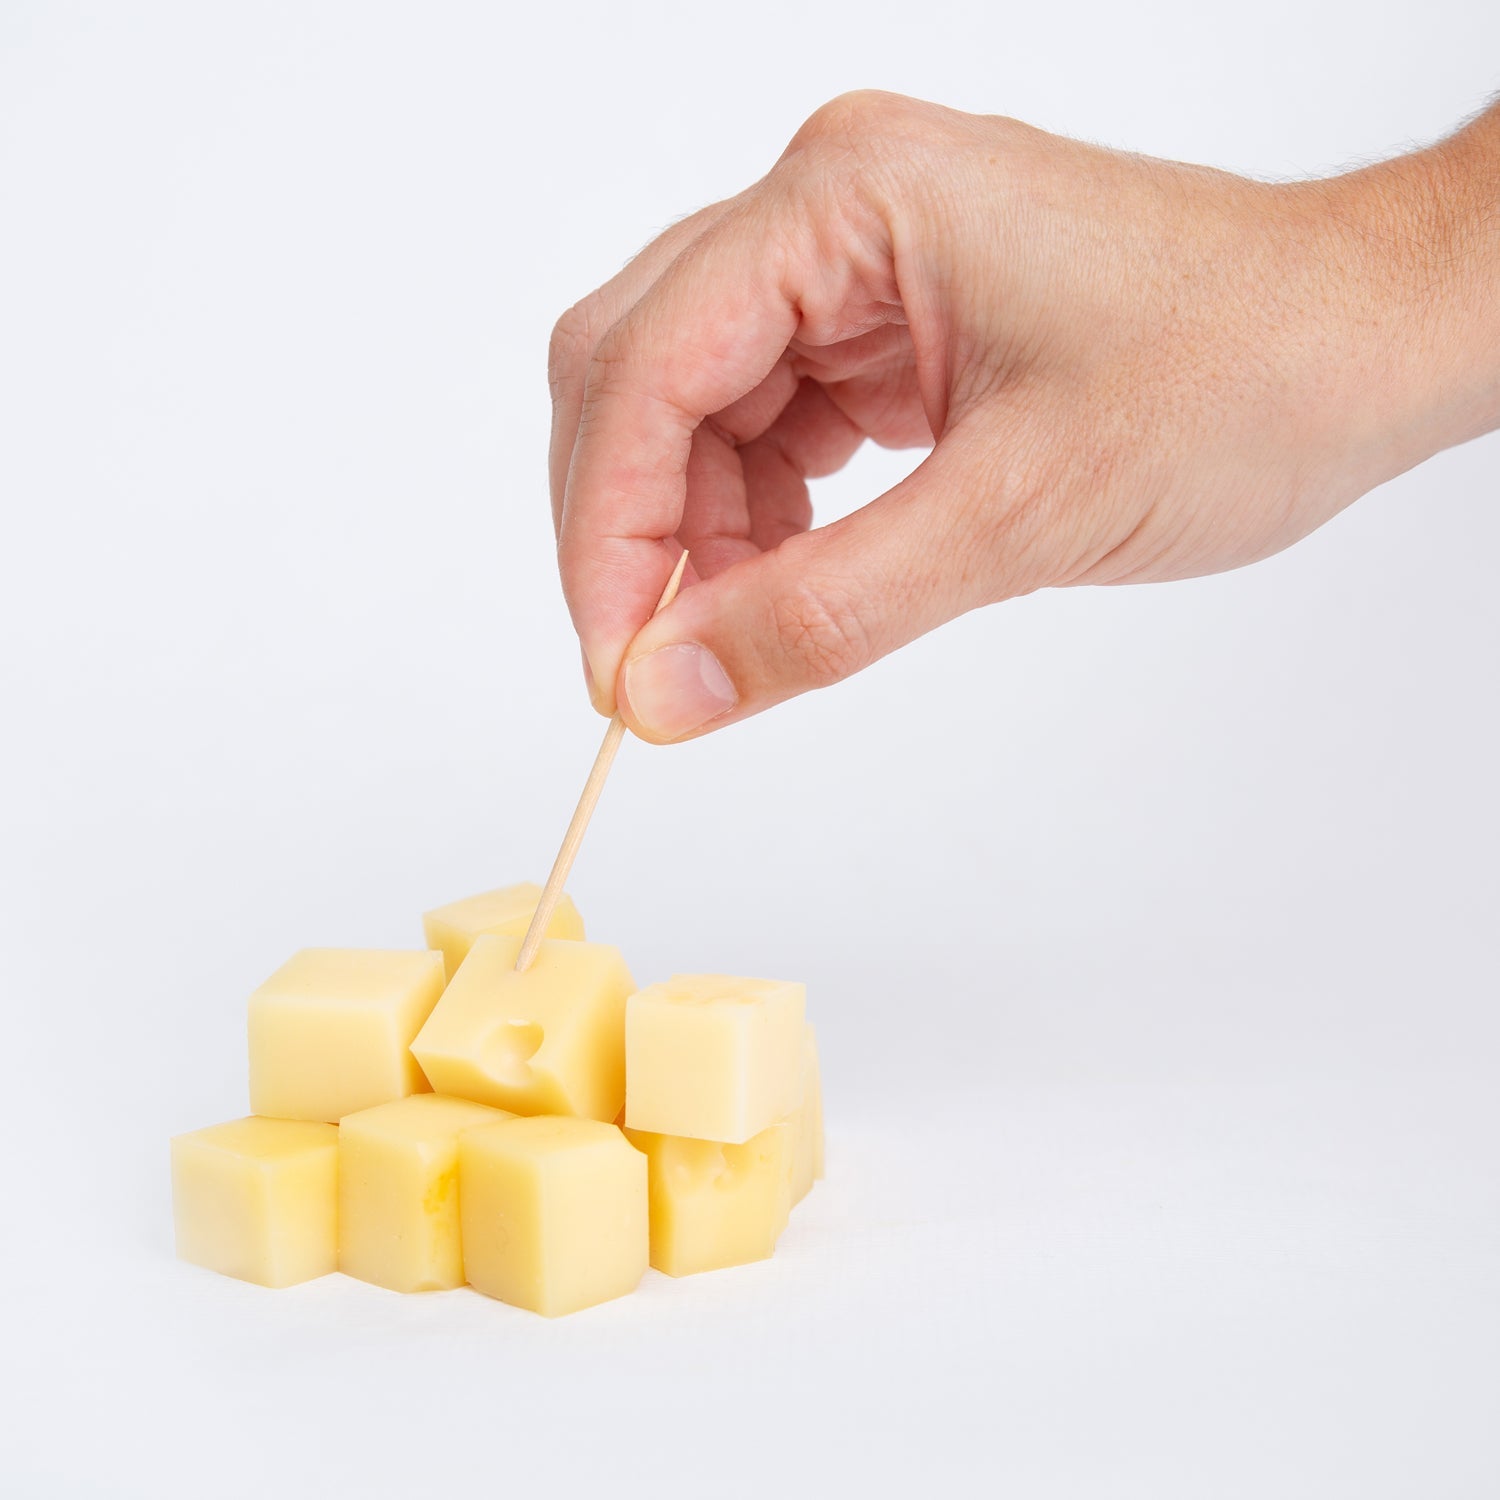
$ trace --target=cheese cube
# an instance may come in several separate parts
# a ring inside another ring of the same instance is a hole
[[[626,1008],[627,1123],[631,1129],[739,1144],[792,1113],[799,1101],[804,1035],[805,986],[796,983],[707,975],[679,975],[631,995]]]
[[[444,974],[441,954],[424,951],[309,949],[296,954],[252,995],[249,1004],[250,1097],[254,1114],[286,1119],[335,1122],[347,1114],[426,1089],[426,1082],[408,1048],[443,990]]]
[[[652,1267],[676,1277],[770,1258],[789,1217],[796,1137],[790,1122],[778,1122],[739,1145],[627,1130],[627,1138],[646,1155],[649,1170],[650,1260]]]
[[[489,1296],[551,1317],[573,1312],[631,1292],[649,1264],[647,1162],[613,1124],[575,1118],[533,1117],[506,1121],[466,1131],[460,1139],[460,1207],[465,1274],[472,1286]]]
[[[410,1292],[453,1288],[463,1284],[458,1187],[458,1142],[462,1130],[512,1117],[503,1111],[465,1100],[423,1092],[345,1116],[338,1125],[338,1268],[351,1276],[397,1291]]]
[[[526,1115],[557,1114],[612,1122],[624,1101],[624,1009],[634,984],[618,949],[608,945],[547,939],[524,974],[513,969],[522,939],[516,935],[479,937],[411,1047],[433,1088]]]
[[[802,1056],[802,1077],[799,1104],[790,1118],[794,1134],[794,1159],[792,1179],[792,1204],[799,1203],[808,1194],[815,1180],[823,1177],[823,1117],[817,1045],[813,1027],[809,1024],[805,1027]]]
[[[432,910],[422,917],[427,946],[443,952],[448,978],[453,977],[477,937],[483,935],[525,936],[541,894],[541,887],[533,883],[524,883],[479,894]],[[568,894],[562,895],[548,923],[544,936],[569,940],[585,939],[584,923]]]
[[[283,1287],[327,1274],[337,1267],[336,1212],[337,1128],[329,1124],[248,1117],[174,1137],[170,1145],[176,1252],[185,1261],[266,1287]]]

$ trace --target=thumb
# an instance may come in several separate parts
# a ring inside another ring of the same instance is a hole
[[[744,718],[800,693],[837,682],[935,627],[992,598],[971,537],[962,535],[979,509],[971,493],[978,476],[946,440],[907,479],[862,509],[826,527],[796,536],[689,589],[643,627],[628,647],[616,686],[619,711],[636,735],[658,744],[690,738]]]

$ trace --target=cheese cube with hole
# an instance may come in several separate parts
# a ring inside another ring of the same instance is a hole
[[[434,1090],[467,1098],[525,1115],[554,1114],[614,1121],[625,1096],[624,1029],[625,1001],[635,986],[619,950],[606,944],[544,939],[530,968],[518,974],[514,967],[522,939],[518,936],[485,936],[478,938],[411,1047]]]
[[[478,936],[487,935],[525,936],[543,889],[534,883],[524,883],[483,893],[434,909],[422,917],[427,947],[443,952],[448,978],[453,977]],[[583,920],[566,892],[558,901],[543,936],[568,940],[584,940],[585,934]]]
[[[649,1260],[647,1161],[613,1124],[576,1118],[543,1116],[515,1119],[466,1131],[460,1139],[460,1207],[465,1272],[471,1286],[491,1297],[550,1317],[575,1312],[633,1291]]]
[[[345,1115],[428,1088],[409,1047],[443,991],[443,956],[432,951],[392,950],[310,949],[297,953],[253,994],[249,1003],[250,1106],[255,1114],[284,1119],[336,1122]]]
[[[326,1123],[246,1117],[174,1137],[170,1147],[176,1252],[182,1260],[265,1287],[283,1287],[325,1275],[337,1268],[337,1127]]]
[[[446,1289],[463,1285],[458,1186],[458,1149],[461,1132],[512,1117],[505,1112],[476,1102],[423,1092],[345,1116],[338,1125],[338,1262],[343,1273],[401,1293]]]
[[[631,995],[626,1008],[627,1124],[631,1129],[739,1144],[791,1114],[799,1104],[804,1036],[805,987],[797,983],[716,975],[679,975]]]
[[[800,1203],[815,1182],[823,1176],[824,1135],[820,1076],[816,1039],[812,1024],[805,1026],[802,1054],[802,1072],[798,1105],[790,1118],[794,1134],[794,1162],[792,1178],[792,1204]]]
[[[628,1130],[626,1136],[648,1158],[651,1266],[674,1277],[749,1263],[770,1257],[789,1217],[796,1144],[796,1131],[790,1122],[778,1122],[740,1145]]]

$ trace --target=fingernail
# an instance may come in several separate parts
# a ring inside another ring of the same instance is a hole
[[[716,657],[707,648],[693,642],[660,647],[627,663],[624,675],[624,688],[631,710],[642,728],[658,739],[671,740],[684,736],[733,708],[738,700],[733,685]]]
[[[586,687],[592,706],[600,713],[612,713],[612,709],[603,701],[592,665],[586,653],[581,651],[583,671]]]

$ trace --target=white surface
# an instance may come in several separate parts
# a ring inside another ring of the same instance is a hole
[[[0,12],[0,986],[7,1028],[0,1289],[0,1489],[21,1497],[926,1494],[1316,1500],[1492,1496],[1500,1473],[1500,1029],[1496,439],[1449,454],[1371,497],[1294,552],[1242,574],[1168,588],[1039,596],[963,621],[841,688],[678,751],[626,745],[573,883],[594,933],[620,941],[640,978],[705,967],[808,978],[827,1074],[831,1169],[768,1265],[677,1283],[652,1274],[635,1298],[552,1325],[465,1293],[404,1300],[335,1278],[283,1294],[241,1287],[171,1260],[165,1138],[244,1111],[243,997],[298,945],[416,941],[423,907],[545,870],[597,741],[549,558],[542,354],[551,320],[671,218],[758,176],[817,102],[853,85],[887,86],[1115,143],[1275,175],[1322,169],[1440,132],[1495,88],[1500,14],[1491,3],[1015,6],[585,6],[515,21],[500,6],[44,6],[9,0]],[[819,493],[825,514],[859,503],[911,460],[874,454]]]

